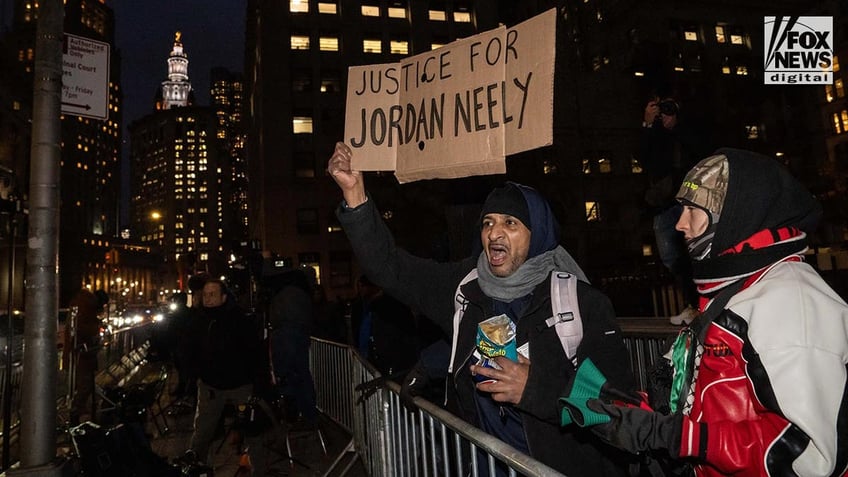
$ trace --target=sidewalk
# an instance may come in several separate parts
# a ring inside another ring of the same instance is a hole
[[[341,464],[327,474],[330,467],[339,455],[343,454],[351,439],[350,435],[333,421],[319,414],[318,432],[314,430],[304,430],[282,421],[278,425],[264,433],[267,452],[267,467],[266,476],[279,476],[308,477],[330,475],[341,475],[341,470],[351,459],[350,455],[344,457]],[[177,405],[168,392],[176,385],[177,373],[169,373],[168,384],[161,400],[168,429],[162,429],[161,417],[158,428],[152,416],[148,416],[145,428],[152,450],[171,464],[188,449],[193,427],[194,408]],[[249,472],[239,464],[243,461],[241,453],[240,436],[237,431],[226,432],[222,430],[210,446],[212,450],[211,464],[215,477],[250,476]],[[367,475],[362,464],[357,460],[345,476],[362,477]],[[60,455],[71,450],[67,435],[59,435]],[[233,423],[231,418],[225,420],[225,428]],[[292,459],[288,459],[287,436]],[[326,455],[320,441],[322,436],[326,450]]]
[[[266,442],[268,450],[268,476],[286,475],[295,476],[319,476],[324,474],[338,454],[342,452],[350,438],[335,424],[322,418],[319,427],[327,448],[327,455],[323,453],[318,433],[313,431],[289,432],[289,437],[293,462],[288,461],[285,437],[287,431],[285,422],[281,428],[282,432],[269,431],[266,435]],[[192,431],[193,414],[187,413],[169,417],[169,430],[163,436],[155,436],[151,441],[151,446],[155,452],[173,462],[174,458],[182,455],[188,447]],[[216,438],[211,447],[213,451],[212,464],[216,476],[250,475],[240,473],[239,465],[241,458],[239,451],[239,436],[234,432]],[[366,475],[362,472],[353,472],[349,475]],[[353,467],[362,469],[360,464]]]

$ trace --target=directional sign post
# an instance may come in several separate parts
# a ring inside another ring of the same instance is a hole
[[[109,67],[110,55],[109,44],[103,42],[65,33],[63,43],[63,69],[61,110],[63,114],[68,114],[103,120],[108,119]]]

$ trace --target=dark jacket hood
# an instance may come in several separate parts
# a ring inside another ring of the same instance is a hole
[[[727,250],[762,230],[774,230],[785,227],[795,227],[809,234],[815,230],[822,215],[820,204],[783,166],[773,159],[750,151],[728,148],[718,149],[715,154],[726,156],[729,166],[729,181],[721,218],[717,226],[711,252],[709,258],[693,264],[696,278],[710,279],[739,273],[739,262],[746,262],[743,268],[769,265],[761,260],[750,260],[758,251],[746,249],[739,253],[721,255]]]
[[[534,189],[530,187],[515,183],[510,183],[517,187],[521,192],[527,204],[530,217],[531,226],[531,241],[528,255],[528,259],[554,249],[558,246],[560,227],[547,201]]]

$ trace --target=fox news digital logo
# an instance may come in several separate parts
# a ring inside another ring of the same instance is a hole
[[[764,17],[765,51],[765,65],[764,84],[833,84],[833,24],[832,17],[818,16],[788,16]]]

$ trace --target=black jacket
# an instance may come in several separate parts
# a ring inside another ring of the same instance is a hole
[[[369,341],[367,345],[368,354],[367,359],[383,374],[390,375],[407,371],[415,365],[419,354],[415,319],[410,309],[391,296],[384,294],[373,298],[367,305],[371,314],[371,325]],[[360,298],[351,305],[351,323],[354,341],[359,349],[363,349],[359,339],[363,318],[365,304]]]
[[[607,475],[624,475],[624,456],[596,440],[589,432],[572,427],[561,428],[558,399],[562,396],[575,370],[563,351],[554,328],[544,327],[544,321],[551,316],[550,284],[547,280],[535,288],[531,303],[517,324],[517,344],[530,343],[530,373],[523,397],[518,405],[531,455],[540,461],[572,477]],[[451,337],[456,288],[462,279],[476,264],[476,259],[469,258],[459,262],[441,263],[413,256],[395,246],[393,238],[380,217],[372,199],[354,210],[340,208],[337,213],[359,261],[369,278],[390,294],[435,322]],[[589,356],[617,389],[634,389],[634,384],[627,355],[611,304],[604,295],[582,281],[578,286],[579,305],[584,327],[584,336],[578,351],[579,361]],[[469,358],[474,349],[477,324],[492,315],[492,300],[484,296],[475,280],[463,287],[464,294],[471,302],[466,311],[459,330],[454,374],[449,379],[450,408],[459,410],[462,418],[479,426],[474,398],[475,388],[469,372]]]
[[[268,370],[267,347],[263,342],[260,329],[254,317],[246,316],[238,307],[225,305],[215,308],[204,308],[197,323],[198,328],[197,351],[198,355],[199,377],[206,384],[217,389],[231,389],[248,384],[253,384],[255,388],[266,387],[266,371]]]

